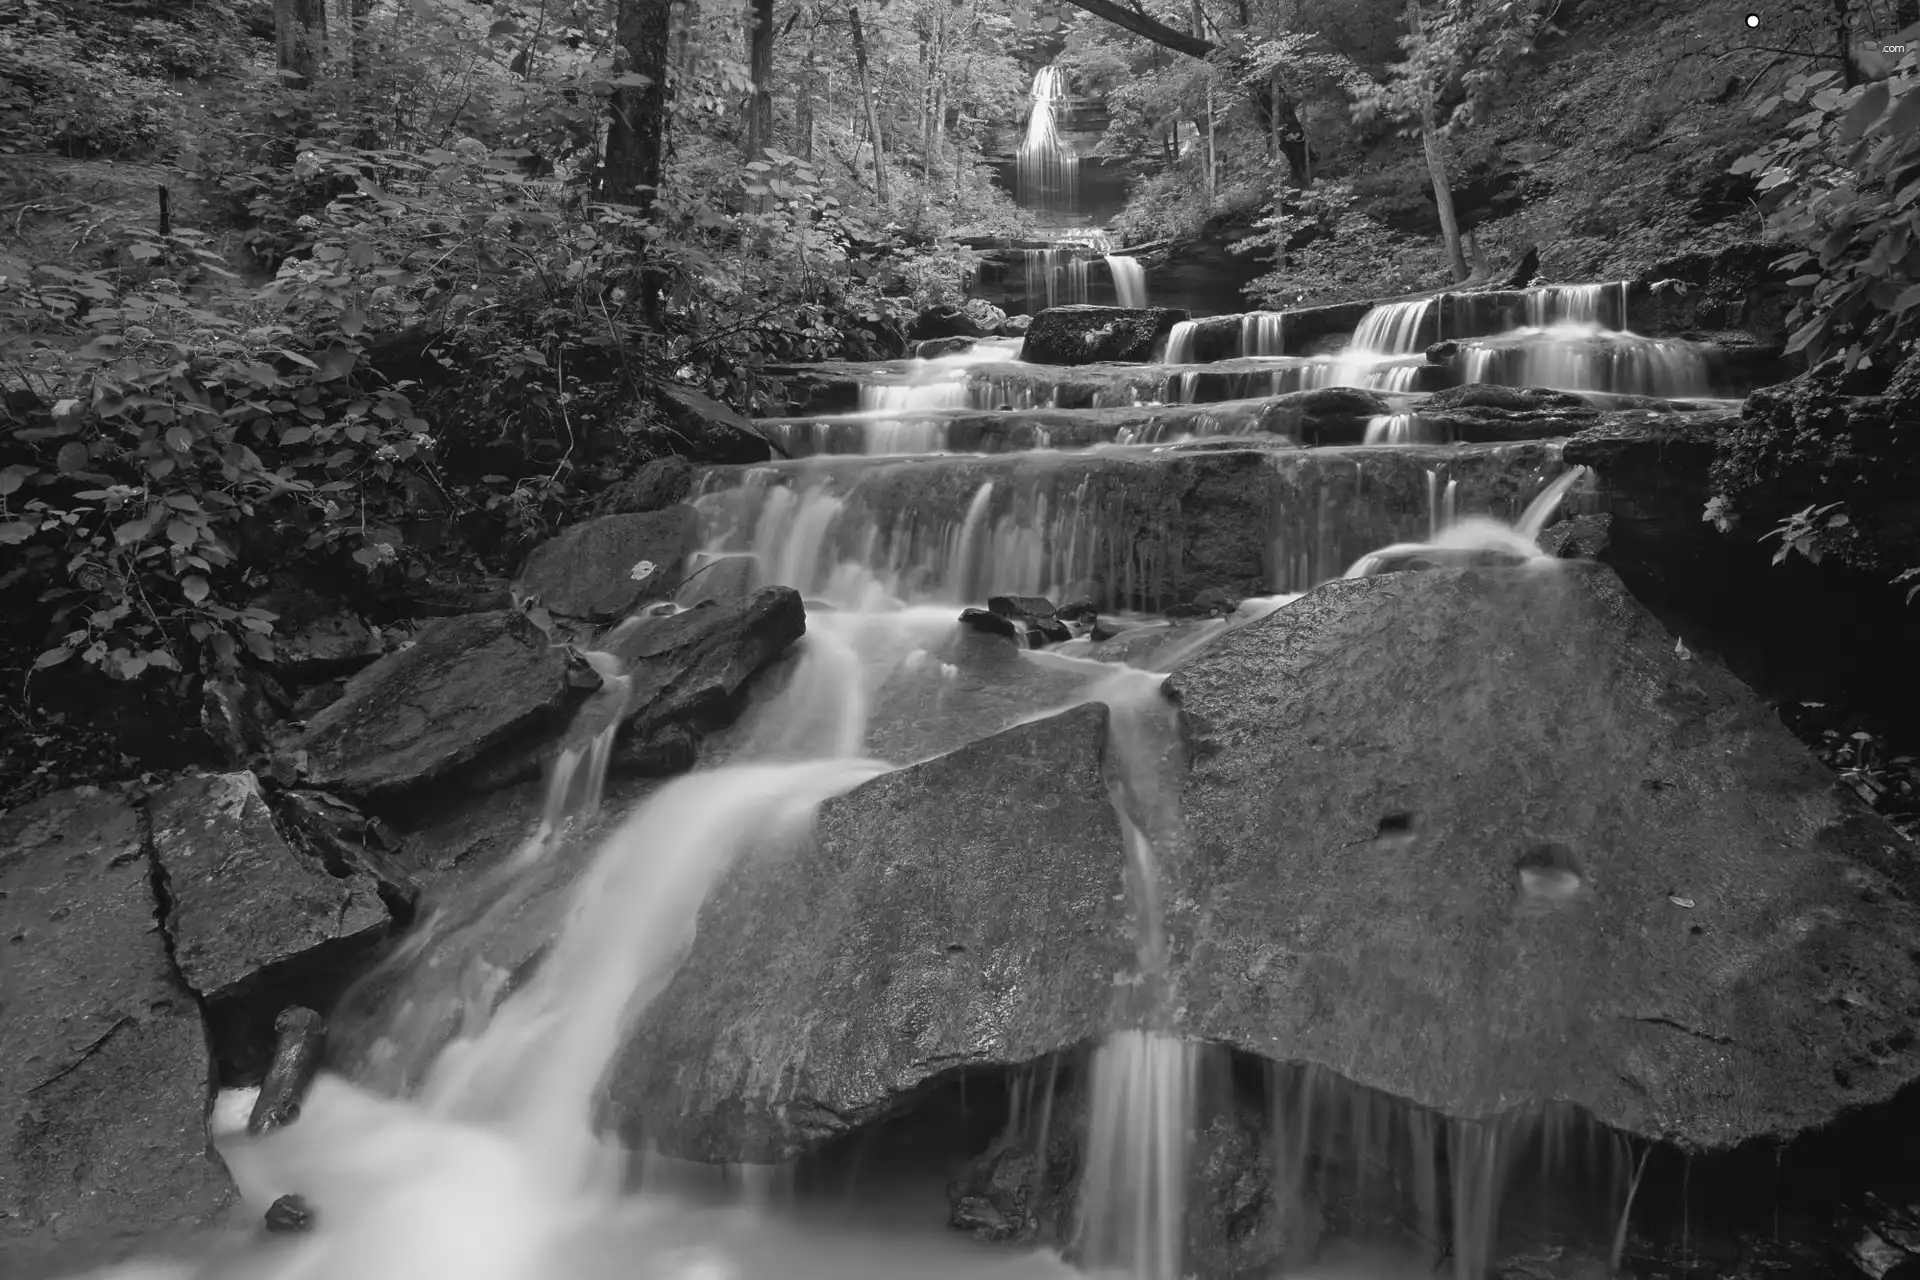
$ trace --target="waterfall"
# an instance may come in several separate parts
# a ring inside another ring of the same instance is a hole
[[[1198,322],[1190,320],[1176,322],[1169,334],[1161,362],[1167,364],[1191,364],[1195,358],[1195,335],[1199,327]]]
[[[1126,308],[1143,308],[1148,306],[1145,269],[1137,260],[1129,256],[1116,254],[1106,254],[1105,259],[1112,277],[1119,306]]]
[[[1250,312],[1241,317],[1240,352],[1241,356],[1284,356],[1284,312]]]
[[[1071,214],[1078,209],[1078,157],[1059,132],[1056,116],[1057,105],[1067,98],[1062,75],[1054,66],[1045,66],[1036,73],[1031,90],[1027,129],[1016,158],[1016,187],[1020,205],[1053,214]]]

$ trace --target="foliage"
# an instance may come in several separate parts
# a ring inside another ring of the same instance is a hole
[[[1447,0],[1422,11],[1422,30],[1400,39],[1406,58],[1392,67],[1388,81],[1364,86],[1356,97],[1355,117],[1364,123],[1379,119],[1403,123],[1408,130],[1416,129],[1423,97],[1429,93],[1442,111],[1438,123],[1443,131],[1459,131],[1485,123],[1512,91],[1521,64],[1535,52],[1538,40],[1558,30],[1552,24],[1559,0]]]
[[[168,64],[180,43],[146,36],[148,49],[103,47],[97,22],[73,23],[63,11],[44,0],[20,0],[0,30],[0,152],[50,151],[71,156],[136,156],[163,149],[170,140],[173,104],[164,89],[150,78],[154,63]]]
[[[1756,118],[1788,115],[1780,134],[1733,166],[1735,173],[1758,173],[1770,231],[1786,243],[1808,246],[1782,263],[1788,268],[1807,268],[1791,282],[1806,291],[1788,347],[1817,361],[1837,352],[1849,367],[1883,358],[1920,331],[1920,53],[1907,53],[1881,78],[1845,90],[1833,69],[1793,76],[1779,94],[1756,105]]]

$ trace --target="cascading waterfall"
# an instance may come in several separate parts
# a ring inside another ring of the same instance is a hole
[[[1544,562],[1549,560],[1538,546],[1538,538],[1571,489],[1591,477],[1590,468],[1577,465],[1557,478],[1533,500],[1512,525],[1480,515],[1454,520],[1438,529],[1427,543],[1398,543],[1365,555],[1346,571],[1345,578],[1369,577],[1411,557],[1433,554],[1440,558],[1457,558],[1470,562],[1473,556],[1484,553],[1502,554],[1520,562]]]
[[[1240,352],[1242,356],[1280,356],[1285,354],[1285,336],[1284,313],[1263,311],[1244,314],[1241,321]]]
[[[1170,331],[1162,358],[1162,364],[1187,364],[1193,362],[1195,355],[1195,337],[1200,323],[1190,320],[1176,322]]]
[[[1130,256],[1109,253],[1104,256],[1113,281],[1118,305],[1124,308],[1145,308],[1148,304],[1148,298],[1145,269],[1136,259]]]
[[[1030,105],[1026,132],[1016,156],[1016,185],[1018,201],[1023,207],[1055,214],[1070,214],[1078,209],[1078,156],[1059,132],[1056,109],[1067,97],[1063,77],[1056,67],[1046,65],[1036,73],[1030,93]]]

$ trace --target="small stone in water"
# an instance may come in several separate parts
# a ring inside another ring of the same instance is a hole
[[[303,1234],[312,1230],[314,1223],[314,1210],[303,1197],[295,1194],[281,1196],[271,1205],[264,1216],[264,1226],[270,1234]]]

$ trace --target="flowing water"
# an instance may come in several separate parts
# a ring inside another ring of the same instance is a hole
[[[1110,1033],[1069,1065],[1080,1091],[1058,1090],[1058,1061],[1015,1077],[1006,1132],[1046,1135],[1081,1125],[1085,1141],[1070,1230],[1057,1242],[1080,1268],[1152,1280],[1184,1277],[1198,1111],[1225,1052],[1176,1037],[1163,871],[1181,852],[1176,713],[1160,692],[1165,673],[1229,629],[1271,612],[1319,582],[1453,557],[1546,565],[1536,540],[1586,474],[1560,464],[1557,445],[1431,446],[1414,411],[1385,415],[1367,428],[1370,447],[1301,450],[1241,441],[1221,449],[1099,442],[983,456],[946,452],[952,418],[1013,364],[1013,343],[990,340],[963,354],[863,371],[857,414],[780,424],[792,452],[828,453],[824,432],[858,433],[859,453],[704,472],[693,497],[707,533],[695,566],[741,557],[752,582],[791,585],[809,599],[807,634],[700,768],[633,800],[609,801],[605,775],[631,683],[616,654],[647,616],[623,622],[587,655],[604,679],[557,753],[542,823],[502,866],[438,904],[375,983],[336,1015],[339,1069],[316,1083],[299,1122],[257,1141],[224,1132],[219,1141],[253,1216],[289,1191],[316,1204],[318,1229],[291,1241],[235,1236],[204,1261],[144,1274],[277,1280],[508,1280],[1049,1277],[1075,1274],[1055,1251],[985,1245],[946,1230],[940,1169],[872,1184],[830,1213],[763,1169],[706,1176],[613,1142],[596,1124],[602,1084],[629,1027],[677,969],[709,890],[739,865],[805,841],[819,804],[883,773],[1071,705],[1100,701],[1110,709],[1107,760],[1139,950],[1114,990]],[[1426,1275],[1449,1252],[1457,1280],[1478,1280],[1497,1252],[1503,1216],[1533,1184],[1577,1182],[1603,1214],[1619,1212],[1623,1157],[1607,1135],[1557,1111],[1469,1124],[1432,1116],[1319,1071],[1270,1065],[1265,1099],[1274,1194],[1290,1221],[1325,1220],[1335,1240],[1296,1275]],[[968,658],[956,614],[1000,592],[1090,601],[1120,636],[1019,653],[994,681],[960,677]],[[1264,312],[1237,321],[1246,355],[1366,380],[1431,341],[1443,318],[1474,315],[1426,298],[1374,309],[1340,357],[1286,357],[1284,315]],[[1528,328],[1624,324],[1624,293],[1601,286],[1540,292]],[[1172,624],[1157,615],[1213,573],[1260,593],[1206,621]]]
[[[1069,142],[1061,136],[1057,120],[1057,108],[1068,97],[1061,72],[1049,65],[1037,71],[1030,91],[1027,129],[1016,156],[1017,198],[1022,207],[1055,214],[1071,214],[1078,209],[1078,157]]]

